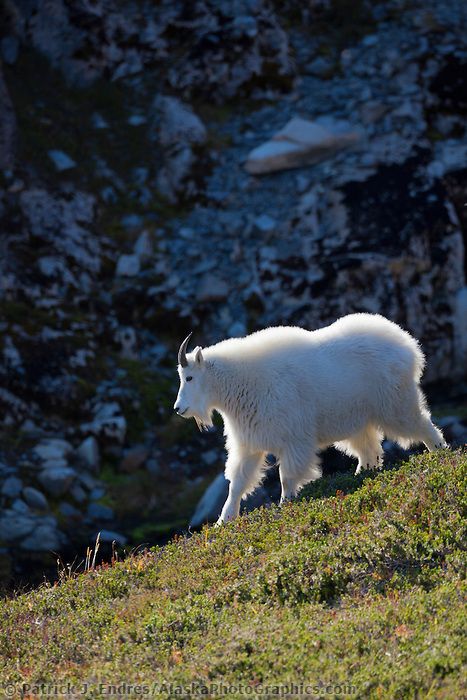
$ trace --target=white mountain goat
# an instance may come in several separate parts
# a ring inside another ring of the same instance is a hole
[[[430,451],[447,445],[440,430],[433,425],[419,383],[425,360],[417,341],[394,323],[379,315],[355,314],[343,317],[327,327],[311,332],[298,327],[271,327],[242,338],[232,338],[203,349],[199,347],[187,354],[188,337],[183,341],[178,354],[180,386],[174,410],[185,418],[194,417],[200,429],[212,426],[212,412],[217,411],[223,417],[228,455],[225,472],[229,484],[229,493],[218,523],[234,519],[239,513],[241,499],[257,487],[264,475],[266,454],[271,453],[278,459],[282,489],[281,502],[294,496],[301,486],[322,476],[317,451],[334,444],[339,450],[358,458],[357,475],[364,467],[371,468],[382,464],[383,454],[381,443],[384,435],[405,447],[422,441]]]

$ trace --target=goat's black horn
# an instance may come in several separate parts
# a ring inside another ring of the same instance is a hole
[[[182,343],[179,349],[178,356],[178,362],[181,367],[186,367],[188,364],[186,356],[186,352],[187,346],[192,334],[192,332],[190,332],[190,333],[185,339]]]

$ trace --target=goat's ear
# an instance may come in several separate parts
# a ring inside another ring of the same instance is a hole
[[[198,347],[196,347],[194,351],[195,355],[195,362],[197,366],[201,366],[204,365],[204,358],[202,353],[202,349],[199,345]]]

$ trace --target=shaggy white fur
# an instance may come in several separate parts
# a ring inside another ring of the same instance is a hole
[[[272,327],[242,338],[233,338],[203,349],[198,348],[184,356],[185,362],[179,365],[180,388],[174,409],[182,416],[195,418],[201,428],[212,424],[212,412],[217,411],[223,417],[228,455],[225,474],[230,483],[229,494],[218,523],[235,518],[239,512],[241,499],[256,488],[264,475],[266,454],[271,453],[278,459],[282,491],[281,501],[293,497],[304,484],[322,476],[317,452],[332,444],[342,451],[358,458],[357,474],[364,468],[373,468],[382,464],[383,454],[381,444],[384,434],[404,447],[423,441],[429,450],[446,445],[441,431],[433,425],[419,382],[426,361],[417,341],[394,323],[379,315],[355,314],[344,317],[327,327],[312,332],[296,327]]]

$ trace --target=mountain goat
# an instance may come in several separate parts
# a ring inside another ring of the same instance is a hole
[[[296,327],[271,327],[242,338],[232,338],[203,349],[199,347],[187,354],[188,337],[183,341],[178,354],[180,386],[174,409],[183,418],[194,417],[200,429],[212,426],[212,412],[217,411],[223,417],[228,455],[224,474],[229,483],[229,493],[218,522],[230,521],[239,514],[241,499],[254,490],[261,481],[265,468],[265,457],[270,452],[278,459],[282,491],[281,502],[294,496],[303,485],[322,476],[317,451],[333,445],[345,453],[358,458],[356,473],[382,464],[383,454],[381,443],[384,435],[405,447],[422,441],[430,451],[447,445],[441,431],[433,425],[419,382],[424,366],[424,356],[416,340],[394,323],[381,316],[361,313],[343,317],[327,327],[312,332]]]

